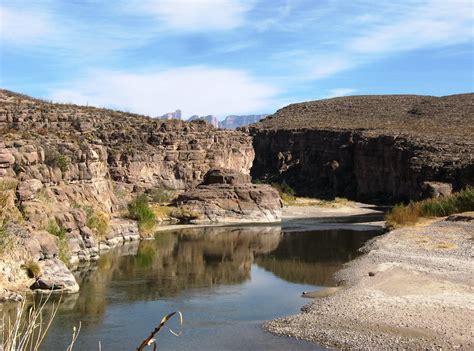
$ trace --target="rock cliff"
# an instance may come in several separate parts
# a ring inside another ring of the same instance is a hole
[[[441,97],[402,95],[372,96],[356,96],[293,104],[278,111],[260,122],[245,129],[254,137],[253,142],[256,155],[251,173],[254,178],[287,183],[301,195],[324,197],[340,196],[367,201],[393,202],[421,198],[439,190],[431,188],[433,184],[448,183],[439,187],[451,187],[455,190],[474,183],[474,93]]]
[[[18,262],[18,268],[29,261],[39,262],[42,274],[32,286],[38,289],[48,288],[55,289],[60,285],[49,278],[65,268],[57,258],[66,258],[71,264],[97,259],[101,251],[122,242],[139,239],[137,223],[123,218],[123,212],[134,193],[156,188],[183,191],[199,185],[209,169],[225,168],[248,176],[254,155],[250,137],[242,132],[218,130],[202,121],[188,123],[178,120],[158,120],[122,112],[83,106],[50,103],[2,90],[0,97],[0,242],[8,237],[9,242],[24,247],[26,242],[43,235],[52,240],[56,251],[48,256],[39,256],[30,247]],[[7,280],[25,285],[26,278],[14,274]],[[12,231],[5,227],[6,222],[17,223],[22,231]],[[76,288],[69,276],[63,278],[73,292]],[[10,270],[12,260],[6,264],[0,261],[0,269]],[[30,240],[18,240],[25,231]]]

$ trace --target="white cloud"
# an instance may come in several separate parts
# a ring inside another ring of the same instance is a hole
[[[338,97],[344,96],[353,95],[353,93],[357,91],[357,89],[349,88],[333,88],[335,89],[330,89],[326,94],[321,97],[322,98],[324,99]]]
[[[472,0],[459,0],[453,1],[435,0],[426,2],[421,5],[407,7],[402,7],[403,11],[397,18],[386,24],[369,27],[367,33],[352,40],[349,47],[354,53],[373,54],[388,53],[437,46],[444,46],[471,41],[474,35],[473,28],[474,13]]]
[[[54,32],[54,27],[53,22],[49,16],[45,13],[40,11],[36,11],[13,9],[0,6],[0,40],[16,44],[32,43],[39,40],[42,40]]]
[[[108,71],[94,72],[85,79],[72,83],[71,85],[52,90],[48,97],[54,101],[66,102],[124,109],[133,112],[156,116],[180,108],[185,116],[196,114],[202,115],[213,114],[220,116],[233,113],[242,114],[265,110],[275,105],[274,98],[279,91],[275,87],[263,83],[243,71],[211,68],[202,66],[194,66],[167,70],[142,73],[128,73]]]
[[[454,44],[470,42],[474,36],[474,14],[471,0],[457,0],[450,2],[439,0],[413,1],[402,3],[382,2],[376,5],[371,4],[368,13],[350,18],[348,22],[344,22],[345,33],[340,41],[324,50],[319,49],[315,50],[307,49],[275,55],[292,62],[292,68],[296,69],[294,76],[303,81],[324,79],[365,64],[379,60],[385,56],[392,55],[399,52],[437,47],[447,47]]]
[[[165,25],[169,29],[183,31],[229,30],[240,26],[244,21],[246,12],[251,8],[251,2],[239,0],[152,0],[143,2],[141,5],[133,7],[132,11],[139,11],[143,14],[155,17],[160,23]]]
[[[335,74],[353,67],[357,64],[355,59],[356,58],[352,59],[344,53],[340,53],[342,54],[331,56],[317,56],[313,58],[309,59],[309,61],[306,65],[308,70],[305,74],[307,78],[316,80],[325,78],[331,76]]]

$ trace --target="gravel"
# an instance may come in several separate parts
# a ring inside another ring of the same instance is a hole
[[[420,226],[398,229],[373,240],[363,248],[368,253],[350,263],[335,276],[346,287],[331,296],[315,300],[303,307],[301,314],[264,323],[264,328],[274,333],[311,341],[320,345],[350,350],[419,349],[433,350],[444,349],[455,349],[470,350],[474,348],[474,333],[473,324],[474,308],[472,250],[474,234],[474,222],[457,222],[440,221]]]

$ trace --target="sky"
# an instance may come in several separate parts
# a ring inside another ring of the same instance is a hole
[[[29,0],[0,0],[0,87],[53,101],[106,107],[155,116],[181,108],[184,116],[213,114],[220,117],[232,114],[271,113],[291,103],[349,95],[388,94],[418,94],[439,96],[474,91],[474,2],[470,0],[148,0]]]

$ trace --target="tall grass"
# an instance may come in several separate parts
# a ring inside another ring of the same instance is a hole
[[[56,302],[50,302],[52,293],[45,298],[31,304],[25,298],[15,306],[13,313],[4,313],[1,320],[0,329],[0,351],[38,351],[47,335],[56,316],[62,299]],[[157,351],[157,345],[156,336],[163,328],[167,328],[170,333],[178,337],[182,333],[180,329],[177,333],[165,325],[175,316],[179,316],[179,326],[181,330],[183,326],[183,316],[180,311],[176,311],[164,316],[157,327],[152,331],[148,337],[143,340],[137,349],[141,351],[150,348]],[[74,326],[72,330],[71,340],[64,350],[68,351],[73,351],[76,342],[79,336],[81,329],[81,323],[80,321],[78,327]],[[101,344],[99,341],[99,351]]]
[[[403,204],[396,205],[385,217],[388,227],[394,227],[398,225],[405,225],[414,224],[422,217],[442,217],[457,213],[469,211],[474,211],[474,187],[467,187],[466,189],[448,196],[436,198],[437,199],[428,199],[416,202],[411,202],[407,205]]]
[[[144,194],[139,195],[133,200],[128,204],[129,217],[135,220],[137,220],[139,229],[142,234],[151,232],[154,227],[156,223],[156,216],[149,204],[147,196]]]
[[[24,298],[14,309],[13,314],[4,314],[2,318],[2,341],[0,345],[0,349],[4,351],[38,351],[46,336],[57,313],[60,302],[52,304],[52,308],[48,309],[46,307],[51,296],[51,294],[38,303],[34,302],[32,305]],[[67,350],[71,350],[79,332],[80,326],[79,329],[74,328],[72,340]]]

